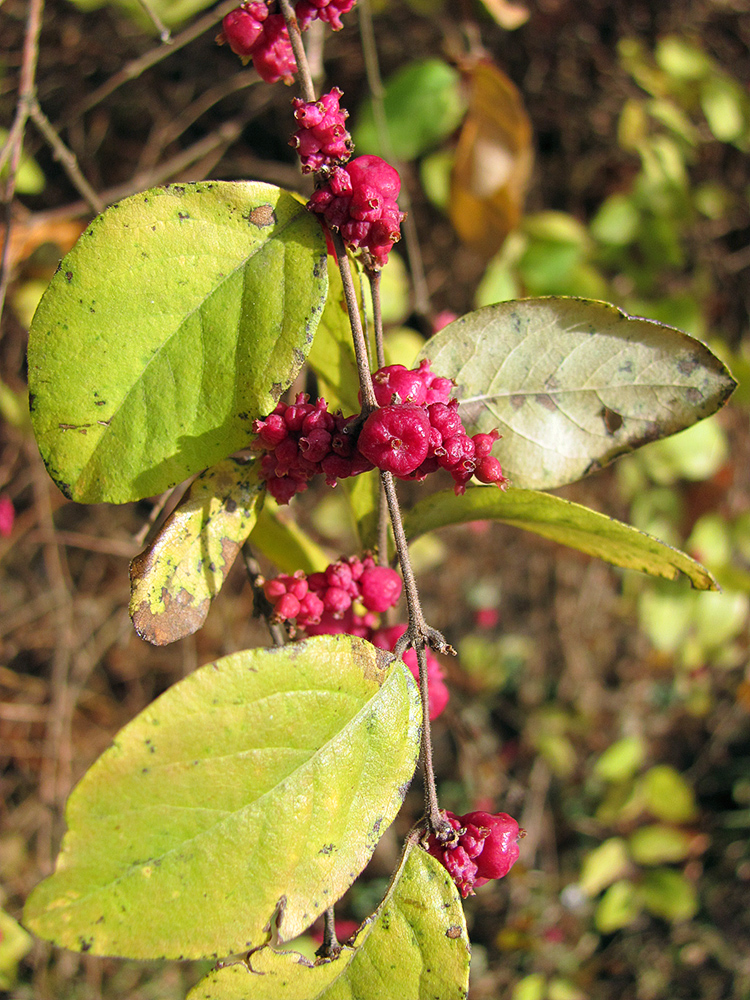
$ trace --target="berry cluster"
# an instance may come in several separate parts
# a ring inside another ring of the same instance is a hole
[[[261,460],[261,475],[277,502],[286,504],[296,493],[304,491],[311,477],[322,472],[330,484],[376,467],[403,479],[421,480],[441,467],[452,475],[456,494],[462,494],[473,475],[486,484],[507,485],[500,463],[490,453],[499,433],[466,435],[455,399],[449,397],[454,383],[433,373],[427,360],[411,371],[400,365],[385,366],[372,375],[378,407],[361,423],[359,416],[346,418],[329,412],[323,398],[312,405],[302,393],[291,406],[280,402],[271,415],[254,423],[258,447],[265,452]]]
[[[398,172],[378,156],[366,155],[353,159],[343,167],[334,167],[323,185],[314,192],[307,205],[308,209],[322,216],[328,227],[340,231],[347,248],[364,250],[368,263],[377,268],[384,266],[394,243],[400,239],[400,224],[404,217],[396,204],[401,184]]]
[[[266,452],[261,459],[261,477],[266,481],[268,490],[279,503],[285,504],[297,493],[306,490],[308,481],[316,474],[323,473],[329,485],[335,485],[336,481],[370,470],[374,466],[356,449],[356,438],[346,430],[353,426],[356,418],[345,418],[340,414],[331,414],[324,399],[320,398],[312,405],[304,394],[299,394],[294,404],[279,403],[270,416],[254,422],[253,429],[258,436],[256,445]]]
[[[348,114],[347,110],[340,109],[339,102],[344,93],[337,88],[334,89],[314,102],[305,102],[298,98],[293,100],[294,116],[301,126],[289,142],[296,149],[300,157],[303,174],[330,168],[346,161],[350,156],[353,146],[351,138],[344,124]]]
[[[327,634],[343,632],[364,635],[362,629],[369,633],[376,621],[372,613],[381,613],[396,605],[401,594],[402,582],[397,572],[385,566],[378,566],[369,554],[363,560],[353,557],[330,564],[325,571],[307,575],[298,570],[293,576],[281,575],[264,583],[264,593],[274,609],[273,622],[295,620],[298,628],[306,630],[310,634]],[[352,608],[355,603],[363,605],[370,615],[357,615]],[[356,631],[344,626],[352,623]]]
[[[475,887],[505,876],[519,857],[518,839],[523,835],[517,822],[505,813],[493,814],[477,811],[459,817],[447,810],[444,816],[458,836],[452,843],[441,843],[433,834],[429,836],[427,849],[429,853],[443,864],[453,879],[464,898],[473,893]]]
[[[255,70],[266,83],[274,83],[281,80],[290,85],[297,69],[283,14],[270,14],[265,0],[250,0],[224,16],[222,30],[216,38],[218,44],[227,44],[245,63],[252,59]]]
[[[437,718],[444,710],[449,700],[449,692],[444,680],[443,672],[437,659],[430,650],[426,648],[429,710],[430,720]],[[405,634],[407,627],[404,623],[376,630],[367,637],[372,644],[379,648],[393,652],[398,640]],[[416,651],[412,647],[403,653],[401,658],[418,683],[419,679],[419,671]]]

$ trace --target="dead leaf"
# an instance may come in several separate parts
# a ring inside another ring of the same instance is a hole
[[[473,68],[470,77],[469,111],[460,135],[451,181],[450,216],[455,229],[462,240],[488,258],[498,251],[508,233],[518,225],[533,162],[531,124],[519,91],[503,72],[488,61],[482,61]]]

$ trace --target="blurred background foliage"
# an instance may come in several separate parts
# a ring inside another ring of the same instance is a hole
[[[527,5],[505,1],[380,0],[372,5],[383,92],[366,72],[354,13],[339,35],[311,39],[322,85],[343,87],[358,150],[399,160],[418,240],[387,267],[382,281],[389,361],[409,364],[432,328],[471,308],[524,295],[575,295],[610,300],[627,311],[678,326],[708,342],[741,381],[728,410],[563,492],[689,551],[715,573],[723,593],[703,593],[613,569],[500,525],[477,523],[418,540],[413,553],[431,622],[444,629],[460,655],[446,665],[453,698],[435,733],[442,804],[456,811],[505,808],[527,829],[520,862],[506,881],[486,887],[466,903],[473,946],[471,997],[519,1000],[713,1000],[750,998],[750,680],[748,630],[750,583],[750,340],[748,336],[750,204],[750,13],[744,0],[543,0]],[[192,964],[127,963],[57,952],[31,940],[14,920],[29,889],[48,871],[61,831],[61,807],[70,788],[119,727],[158,693],[200,662],[265,640],[239,567],[201,632],[161,651],[135,639],[127,619],[127,560],[141,548],[156,501],[115,508],[75,506],[58,494],[41,467],[26,417],[24,352],[27,327],[45,283],[92,214],[41,134],[28,126],[9,241],[12,282],[0,340],[0,494],[13,500],[16,524],[0,544],[3,605],[0,611],[0,990],[15,998],[181,998],[202,969]],[[104,203],[164,180],[254,177],[305,190],[288,146],[290,90],[266,87],[213,42],[216,19],[165,54],[140,3],[48,0],[39,52],[38,99]],[[405,832],[421,811],[418,787],[365,874],[339,906],[342,919],[361,921],[378,903]],[[26,3],[6,0],[1,10],[0,125],[8,132],[14,115]],[[302,525],[335,555],[352,545],[344,495],[317,490],[296,508]],[[152,0],[153,11],[177,33],[211,12],[205,0]]]

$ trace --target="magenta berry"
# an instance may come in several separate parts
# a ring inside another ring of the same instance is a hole
[[[263,31],[263,24],[268,16],[268,9],[265,2],[253,2],[242,5],[230,12],[222,20],[222,31],[217,37],[216,41],[220,44],[228,44],[231,50],[246,63],[251,56],[254,48],[262,37]]]
[[[300,127],[289,142],[297,150],[301,161],[303,172],[318,171],[331,168],[346,161],[350,157],[353,144],[344,123],[349,114],[346,110],[340,109],[339,103],[342,93],[337,87],[324,95],[316,102],[304,102],[298,98],[293,101],[294,113]]]
[[[419,370],[411,371],[400,365],[391,365],[380,369],[373,374],[373,383],[376,399],[380,406],[385,406],[392,403],[410,403],[421,406],[425,401],[427,388]]]
[[[362,602],[368,610],[375,612],[383,612],[396,604],[400,596],[402,588],[402,579],[396,571],[384,566],[375,566],[364,571],[359,582]]]
[[[362,428],[358,442],[359,451],[379,469],[391,472],[398,477],[406,477],[415,471],[427,456],[430,432],[429,419],[424,408],[410,404],[383,406],[370,414]]]
[[[475,887],[483,885],[489,880],[504,877],[519,857],[518,841],[522,834],[516,821],[504,813],[493,814],[477,811],[459,817],[447,810],[444,817],[458,836],[454,842],[441,842],[432,834],[428,841],[428,852],[445,866],[451,875],[463,897],[473,894]]]
[[[297,68],[283,15],[273,14],[267,17],[263,24],[261,36],[253,47],[251,55],[254,67],[262,79],[269,84],[282,80],[287,84],[291,84]]]
[[[397,171],[378,156],[367,155],[355,158],[342,167],[332,168],[327,184],[315,191],[308,202],[308,209],[322,216],[329,227],[340,231],[345,244],[352,249],[362,249],[369,267],[380,268],[386,263],[391,248],[400,237],[400,224],[404,216],[399,210],[396,202],[400,189],[400,179]]]

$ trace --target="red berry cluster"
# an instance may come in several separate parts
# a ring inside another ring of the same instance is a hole
[[[307,205],[308,209],[322,216],[329,228],[340,231],[344,242],[350,249],[362,249],[373,266],[380,268],[387,263],[388,255],[394,243],[400,239],[400,224],[405,215],[399,211],[396,199],[400,191],[400,178],[398,172],[378,156],[366,155],[353,159],[343,167],[333,167],[325,184],[313,193]]]
[[[368,554],[363,560],[353,557],[330,564],[325,571],[307,575],[298,570],[293,576],[281,575],[264,583],[264,593],[274,607],[274,622],[295,620],[297,627],[311,634],[333,634],[341,632],[366,635],[377,622],[372,613],[381,613],[396,605],[401,594],[402,582],[397,572],[385,566],[378,566]],[[358,615],[353,608],[356,601],[372,614]],[[353,632],[348,625],[352,625],[357,630]]]
[[[374,468],[357,450],[355,437],[346,431],[356,418],[329,413],[325,399],[320,398],[312,405],[305,394],[299,394],[294,404],[279,403],[271,415],[254,423],[253,428],[257,435],[257,445],[266,452],[261,459],[261,476],[266,481],[268,490],[279,503],[285,504],[297,493],[306,490],[308,481],[316,474],[323,473],[329,485],[335,485],[337,479],[349,477]]]
[[[299,25],[302,30],[307,29],[312,21],[317,18],[330,24],[333,30],[342,30],[343,24],[340,19],[341,15],[349,12],[355,4],[356,0],[298,0],[295,11]]]
[[[444,711],[449,699],[449,692],[444,680],[443,672],[437,659],[431,651],[427,648],[426,653],[429,707],[429,715],[431,720],[436,718]],[[405,634],[407,627],[404,623],[376,630],[366,637],[377,647],[389,651],[393,651],[398,640]],[[412,647],[403,653],[401,658],[417,681],[419,680],[419,671],[416,651]]]
[[[216,39],[218,44],[228,44],[234,53],[238,55],[244,63],[252,59],[255,70],[266,83],[274,83],[282,79],[286,84],[291,84],[297,68],[283,14],[270,14],[265,0],[250,0],[226,15],[222,22],[222,30]]]
[[[454,383],[434,374],[425,359],[418,369],[410,371],[399,365],[385,367],[373,375],[376,399],[380,405],[365,421],[358,440],[359,451],[377,467],[392,472],[396,477],[422,479],[439,468],[449,471],[454,481],[456,494],[462,494],[468,481],[474,476],[486,483],[495,483],[502,487],[507,483],[499,463],[491,454],[492,446],[499,436],[496,430],[486,434],[467,435],[458,412],[458,400],[449,398]]]
[[[294,115],[301,126],[289,142],[296,149],[300,157],[303,173],[328,169],[346,161],[350,156],[353,146],[351,138],[344,124],[349,113],[338,106],[343,93],[337,87],[314,102],[305,102],[300,99],[293,99]]]
[[[477,811],[459,817],[447,810],[444,815],[451,827],[458,835],[454,843],[441,843],[434,834],[429,837],[427,849],[430,854],[442,863],[452,877],[463,897],[473,894],[475,887],[505,876],[519,857],[518,839],[522,835],[517,822],[505,813],[493,814]]]
[[[378,408],[370,413],[360,428],[359,418],[330,413],[323,398],[313,404],[301,393],[293,404],[279,403],[271,415],[254,423],[258,447],[265,452],[261,460],[261,474],[269,491],[279,503],[287,503],[297,493],[305,490],[311,477],[322,472],[330,485],[376,467],[403,479],[423,479],[440,467],[452,475],[456,494],[465,492],[466,483],[474,476],[484,483],[506,486],[500,463],[490,453],[499,433],[467,435],[459,415],[457,400],[449,398],[454,383],[433,373],[427,360],[411,371],[400,365],[387,366],[373,373],[373,381]]]

